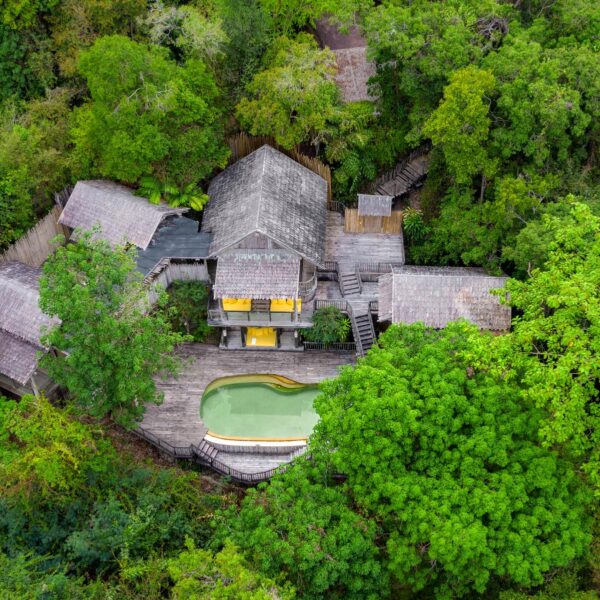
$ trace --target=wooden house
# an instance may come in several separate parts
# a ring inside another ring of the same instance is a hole
[[[311,319],[304,309],[314,295],[317,284],[316,270],[324,264],[327,215],[327,184],[324,179],[272,147],[265,145],[229,167],[211,182],[208,192],[210,199],[204,213],[202,232],[212,235],[208,257],[216,261],[213,292],[214,303],[209,312],[209,323],[223,328],[227,347],[279,347],[281,335],[292,348],[300,342],[297,330],[311,325]]]
[[[17,262],[0,263],[0,394],[5,390],[17,396],[43,391],[50,396],[55,388],[46,374],[38,368],[38,358],[48,350],[39,342],[44,329],[51,326],[57,322],[43,313],[39,307],[39,278],[42,270]]]
[[[391,272],[380,277],[378,284],[378,318],[380,322],[401,323],[407,324],[421,322],[430,327],[443,328],[450,322],[459,319],[465,319],[484,329],[495,331],[504,331],[510,329],[511,311],[509,306],[501,304],[498,296],[491,293],[492,290],[503,288],[507,278],[490,276],[480,268],[403,266],[394,268]]]

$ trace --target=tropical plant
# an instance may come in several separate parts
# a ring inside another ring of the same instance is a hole
[[[168,290],[168,298],[166,309],[174,331],[191,336],[197,342],[202,342],[211,330],[206,320],[208,307],[209,289],[205,283],[197,281],[175,281]]]
[[[303,337],[309,341],[321,343],[326,345],[334,343],[338,343],[346,341],[351,328],[349,319],[341,310],[334,306],[317,309],[313,315],[311,328],[303,330]]]
[[[191,183],[185,186],[181,189],[171,183],[162,183],[155,178],[150,176],[145,176],[140,179],[140,184],[136,193],[141,196],[147,198],[151,203],[156,204],[164,201],[172,207],[188,207],[200,212],[208,201],[208,195],[200,191],[195,183]]]

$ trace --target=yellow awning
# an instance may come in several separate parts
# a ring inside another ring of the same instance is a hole
[[[246,346],[261,347],[276,347],[277,343],[277,339],[276,330],[273,328],[247,327]]]
[[[226,311],[249,312],[251,309],[252,300],[248,298],[222,298],[223,308]]]
[[[270,308],[271,312],[288,313],[294,312],[294,300],[290,298],[285,299],[272,299],[270,302]],[[297,306],[298,312],[301,312],[302,299],[297,299]]]

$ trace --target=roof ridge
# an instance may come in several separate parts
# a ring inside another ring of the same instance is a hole
[[[260,182],[260,188],[259,193],[257,197],[257,201],[258,205],[256,209],[256,219],[255,228],[257,231],[259,230],[260,216],[263,200],[264,183],[266,166],[266,155],[268,151],[269,146],[266,144],[256,151],[259,152],[264,149],[266,149],[262,152],[263,158],[262,169],[259,180]]]

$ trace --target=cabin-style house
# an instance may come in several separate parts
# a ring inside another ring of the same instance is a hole
[[[510,326],[510,311],[489,291],[504,286],[505,278],[488,277],[482,270],[405,266],[400,210],[394,208],[394,196],[379,194],[359,194],[356,207],[348,209],[328,200],[328,184],[320,175],[272,147],[265,145],[233,163],[212,180],[208,189],[209,200],[200,223],[183,215],[186,210],[152,203],[133,194],[129,188],[108,181],[81,181],[75,186],[59,221],[76,232],[87,229],[112,244],[134,244],[138,249],[137,267],[149,285],[167,286],[177,278],[203,281],[210,286],[208,324],[220,329],[220,348],[302,351],[309,346],[302,338],[302,331],[312,326],[314,311],[334,305],[349,316],[354,336],[343,347],[355,347],[360,356],[376,341],[378,331],[392,323],[423,321],[428,326],[443,327],[452,319],[466,318],[483,328],[502,331]]]

